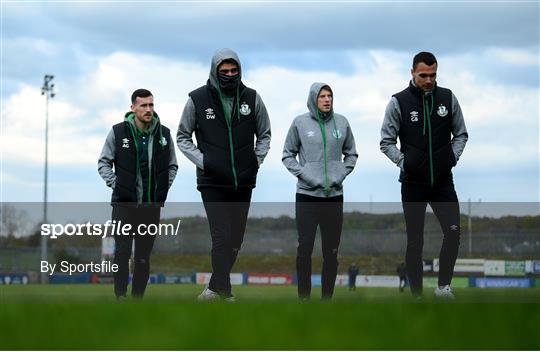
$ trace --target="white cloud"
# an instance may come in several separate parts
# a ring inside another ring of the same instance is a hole
[[[144,86],[154,92],[156,108],[164,124],[170,128],[174,139],[181,113],[189,92],[207,81],[209,66],[200,63],[166,59],[155,56],[118,52],[95,60],[97,64],[94,69],[85,68],[85,76],[56,78],[60,93],[51,102],[49,160],[51,165],[77,166],[94,170],[96,162],[107,134],[113,124],[122,121],[124,113],[129,110],[131,91]],[[306,101],[310,85],[315,81],[322,81],[332,85],[335,97],[335,111],[348,117],[354,132],[360,157],[358,167],[363,170],[380,171],[395,174],[396,170],[379,150],[380,127],[386,105],[392,94],[406,87],[409,77],[409,57],[402,53],[371,51],[368,57],[355,58],[353,73],[336,73],[330,64],[328,70],[304,71],[275,66],[253,67],[245,73],[244,82],[260,93],[270,114],[272,126],[272,148],[262,171],[295,182],[281,164],[281,151],[286,134],[293,118],[307,110]],[[453,57],[453,64],[441,67],[439,74],[441,85],[451,87],[461,104],[471,138],[460,163],[460,168],[482,170],[487,174],[506,167],[538,165],[538,88],[502,85],[480,80],[475,74],[475,66],[459,65],[459,60]],[[5,99],[2,118],[3,134],[0,144],[4,160],[14,166],[18,163],[42,166],[44,155],[44,99],[38,88],[24,84],[15,93]],[[4,181],[10,183],[15,179],[23,182],[26,175],[20,175],[16,169],[3,170]],[[193,169],[193,165],[177,151],[182,171]],[[450,60],[443,57],[439,61]]]
[[[513,86],[500,84],[481,82],[470,72],[463,72],[461,73],[449,75],[444,77],[445,84],[451,87],[462,107],[467,123],[478,128],[482,127],[497,125],[505,128],[505,132],[513,131],[520,131],[525,125],[529,127],[534,125],[538,126],[539,107],[538,102],[538,89],[528,88],[517,88]]]
[[[14,38],[3,38],[3,43],[5,52],[13,53],[14,54],[20,51],[21,49],[32,53],[35,55],[43,55],[47,57],[50,57],[58,54],[60,48],[54,42],[40,38],[36,38],[25,36]]]
[[[146,87],[153,91],[156,98],[156,108],[164,123],[175,133],[183,105],[187,98],[187,92],[205,82],[208,69],[196,64],[172,62],[151,56],[134,56],[128,53],[115,53],[100,60],[96,70],[83,77],[78,77],[72,80],[61,80],[56,76],[58,91],[57,96],[49,101],[49,162],[53,165],[95,165],[106,135],[113,124],[122,121],[125,112],[129,110],[131,92],[138,88]],[[2,119],[3,131],[1,144],[5,161],[40,164],[44,161],[45,96],[41,96],[39,88],[23,85],[18,91],[5,99]]]
[[[2,119],[3,134],[1,144],[4,160],[26,163],[42,163],[44,159],[45,104],[45,98],[37,87],[32,87],[24,85],[19,91],[8,98],[4,103]],[[51,99],[49,106],[49,138],[51,150],[49,156],[51,163],[60,163],[64,162],[78,164],[85,163],[83,156],[88,155],[79,148],[69,149],[70,153],[67,153],[65,142],[71,138],[81,134],[82,130],[72,125],[73,121],[79,121],[82,114],[82,109],[65,101],[58,101]],[[58,151],[52,154],[52,150]]]
[[[516,65],[525,66],[538,66],[540,60],[538,56],[538,49],[532,50],[534,51],[519,49],[506,49],[496,48],[488,50],[487,55],[493,55],[494,58],[499,60],[505,63]]]

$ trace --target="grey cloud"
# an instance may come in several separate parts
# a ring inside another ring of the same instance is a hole
[[[227,3],[223,4],[209,3],[107,3],[103,4],[89,3],[35,4],[17,5],[17,12],[10,10],[13,5],[5,4],[5,35],[45,35],[59,41],[87,43],[97,50],[128,50],[174,57],[185,57],[206,60],[217,47],[246,48],[251,51],[322,51],[380,49],[413,52],[423,49],[444,53],[474,50],[491,46],[516,47],[538,45],[539,3],[443,3],[414,3],[340,3],[336,4],[318,3]],[[25,10],[31,14],[25,16]]]
[[[344,74],[356,69],[352,60],[355,55],[365,56],[371,50],[405,53],[410,56],[421,50],[432,50],[436,55],[449,57],[467,54],[472,58],[468,60],[478,68],[477,74],[489,80],[528,86],[538,86],[538,64],[533,67],[537,75],[510,64],[496,62],[482,53],[490,48],[516,48],[538,53],[539,3],[404,3],[340,3],[336,4],[314,3],[161,3],[157,4],[145,3],[9,3],[4,5],[4,77],[7,82],[22,80],[41,80],[42,73],[49,71],[65,76],[79,74],[88,69],[89,59],[120,51],[124,51],[208,63],[214,50],[219,47],[231,47],[238,51],[247,67],[274,65],[304,70],[330,70]],[[37,52],[25,42],[25,37],[47,41],[57,50],[48,54]],[[478,60],[487,60],[479,66],[474,59],[479,54]],[[12,86],[5,86],[5,91],[11,92]]]

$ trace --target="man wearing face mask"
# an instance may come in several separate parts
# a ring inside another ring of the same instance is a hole
[[[212,240],[212,275],[208,286],[198,297],[199,301],[223,299],[231,303],[235,300],[231,293],[230,273],[242,244],[252,192],[256,184],[257,172],[269,150],[271,133],[269,117],[265,106],[259,94],[254,90],[245,86],[242,81],[242,68],[237,54],[229,49],[218,49],[212,59],[209,79],[205,85],[191,92],[182,114],[177,134],[177,143],[179,148],[197,167],[197,187],[201,194],[209,223]],[[193,143],[192,136],[194,132],[198,143]]]
[[[381,131],[380,147],[382,152],[401,169],[400,176],[402,200],[407,233],[406,264],[406,271],[412,294],[421,298],[423,267],[422,259],[424,219],[428,202],[440,223],[443,234],[443,241],[439,257],[440,263],[438,286],[435,290],[435,296],[445,298],[454,298],[453,293],[450,287],[459,247],[460,233],[460,222],[459,205],[453,182],[452,169],[456,164],[464,149],[468,136],[460,106],[451,90],[436,85],[437,61],[434,55],[428,52],[420,52],[413,58],[412,79],[406,89],[394,95],[387,107]],[[396,146],[398,136],[400,141],[400,150]]]

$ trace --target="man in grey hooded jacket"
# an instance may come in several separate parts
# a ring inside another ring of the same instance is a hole
[[[269,150],[271,133],[269,117],[262,99],[256,91],[245,86],[242,81],[242,67],[237,54],[229,49],[219,49],[214,54],[207,84],[191,92],[182,114],[177,134],[177,142],[179,149],[197,166],[197,187],[201,194],[207,215],[212,239],[212,274],[208,287],[199,295],[198,300],[212,300],[221,298],[230,302],[235,300],[231,293],[230,272],[235,262],[243,240],[252,191],[255,186],[258,170]],[[197,145],[192,140],[192,134],[196,135]]]
[[[310,89],[307,104],[309,112],[295,118],[288,132],[283,151],[282,162],[291,173],[298,178],[296,196],[296,219],[298,234],[298,242],[296,263],[298,282],[298,295],[301,300],[310,299],[311,289],[311,259],[317,227],[320,226],[323,252],[322,287],[322,299],[330,299],[333,294],[338,265],[337,256],[343,222],[343,181],[354,168],[358,157],[352,131],[346,118],[333,112],[333,93],[329,85],[322,83],[313,83]],[[299,160],[295,159],[298,154]]]
[[[131,110],[125,114],[125,120],[113,126],[107,137],[98,162],[98,172],[108,186],[113,189],[111,203],[113,207],[112,218],[119,226],[128,224],[132,226],[132,235],[114,235],[115,244],[114,261],[118,266],[118,271],[114,273],[114,290],[118,299],[126,297],[129,273],[129,259],[131,255],[133,242],[135,242],[134,267],[132,286],[132,296],[140,298],[144,295],[149,275],[150,257],[155,237],[144,233],[137,233],[139,225],[158,224],[160,219],[160,207],[164,204],[178,168],[174,149],[169,129],[161,124],[158,116],[154,109],[154,100],[151,92],[145,89],[139,89],[133,92]]]

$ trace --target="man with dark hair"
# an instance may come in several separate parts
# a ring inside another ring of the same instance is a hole
[[[257,92],[245,86],[242,81],[242,68],[237,54],[229,49],[218,49],[212,59],[209,79],[205,85],[191,92],[182,114],[177,133],[177,143],[179,148],[197,167],[197,187],[201,194],[209,223],[212,241],[212,275],[207,288],[197,297],[201,301],[223,299],[230,303],[236,301],[231,291],[230,274],[243,241],[252,192],[255,186],[258,170],[269,150],[271,133],[269,117],[265,105]],[[194,132],[198,143],[193,143],[192,136]]]
[[[124,121],[113,126],[107,137],[98,162],[98,172],[109,187],[113,190],[111,203],[113,207],[112,218],[119,225],[131,224],[131,235],[114,235],[115,244],[114,261],[118,266],[118,270],[114,275],[114,289],[117,299],[126,298],[129,274],[129,259],[131,255],[133,240],[135,244],[134,263],[132,285],[132,297],[143,298],[149,276],[150,257],[155,237],[140,231],[139,225],[159,224],[161,208],[164,204],[178,168],[174,149],[169,129],[161,124],[158,115],[154,110],[154,103],[152,93],[145,89],[139,89],[133,92],[131,110],[125,114]]]
[[[419,52],[413,59],[413,70],[416,69],[419,63],[423,63],[427,65],[428,66],[433,66],[433,64],[437,64],[437,62],[436,58],[432,53],[428,52]]]
[[[428,52],[421,52],[414,57],[411,72],[412,78],[407,88],[394,95],[387,106],[381,132],[380,149],[387,157],[401,169],[399,180],[402,184],[401,191],[407,235],[407,246],[405,259],[407,275],[413,295],[421,297],[423,269],[422,258],[424,223],[426,208],[429,203],[440,223],[443,233],[443,240],[440,256],[440,268],[438,286],[435,290],[436,297],[454,298],[450,286],[456,259],[458,254],[460,235],[460,218],[458,198],[455,191],[451,169],[455,166],[464,149],[468,136],[460,106],[454,94],[448,89],[436,85],[437,62],[435,56]],[[400,150],[396,146],[398,136],[400,141]]]
[[[137,97],[141,98],[145,98],[152,97],[152,93],[149,90],[145,89],[138,89],[134,91],[131,96],[131,102],[133,106],[136,103],[137,99]]]

